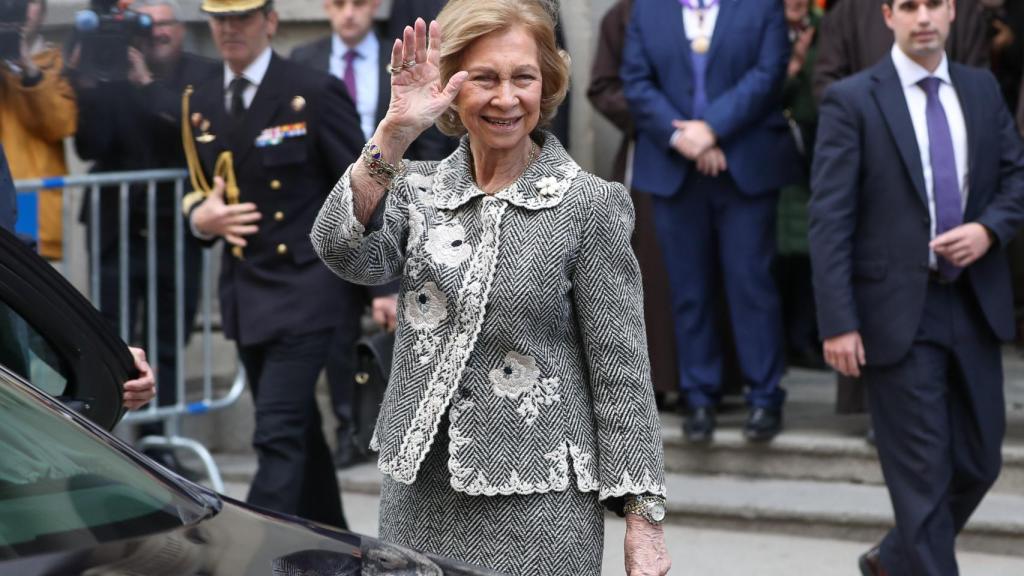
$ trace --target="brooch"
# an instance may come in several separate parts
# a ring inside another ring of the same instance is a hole
[[[549,176],[541,179],[535,185],[538,190],[540,195],[546,197],[554,195],[559,192],[560,184],[556,178]]]

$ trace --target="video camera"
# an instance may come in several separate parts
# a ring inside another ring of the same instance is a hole
[[[79,11],[75,17],[75,30],[77,37],[77,42],[81,49],[78,70],[81,75],[100,81],[122,80],[126,78],[129,69],[128,48],[133,45],[151,40],[153,23],[150,16],[129,10],[130,0],[126,2],[115,0],[91,0],[89,10]],[[14,0],[0,0],[1,2]]]
[[[0,0],[0,60],[18,60],[21,56],[21,41],[24,27],[27,17],[27,12],[29,0]]]

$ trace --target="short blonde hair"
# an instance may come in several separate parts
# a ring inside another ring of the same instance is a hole
[[[565,51],[558,48],[555,37],[555,24],[557,9],[547,0],[449,0],[436,19],[442,25],[443,35],[440,58],[441,85],[446,85],[450,78],[461,69],[463,57],[470,45],[483,36],[518,25],[523,26],[536,42],[542,82],[542,92],[539,127],[547,126],[566,96],[569,87],[570,59]],[[462,136],[466,131],[457,113],[450,109],[437,120],[437,127],[448,136]]]

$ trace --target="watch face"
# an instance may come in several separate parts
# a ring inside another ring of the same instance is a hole
[[[658,503],[650,506],[649,511],[651,518],[654,522],[661,522],[665,519],[666,511],[664,504]]]

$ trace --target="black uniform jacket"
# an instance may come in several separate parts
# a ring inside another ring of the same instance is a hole
[[[225,246],[220,283],[221,313],[225,335],[244,346],[258,344],[283,337],[337,327],[343,317],[339,297],[344,287],[317,257],[308,237],[318,211],[336,181],[359,154],[363,139],[357,115],[341,81],[274,55],[253,100],[241,119],[235,122],[227,113],[223,74],[218,74],[196,87],[191,102],[193,136],[203,169],[212,186],[215,161],[224,150],[232,151],[241,202],[254,202],[262,215],[258,233],[249,236],[240,259]]]

